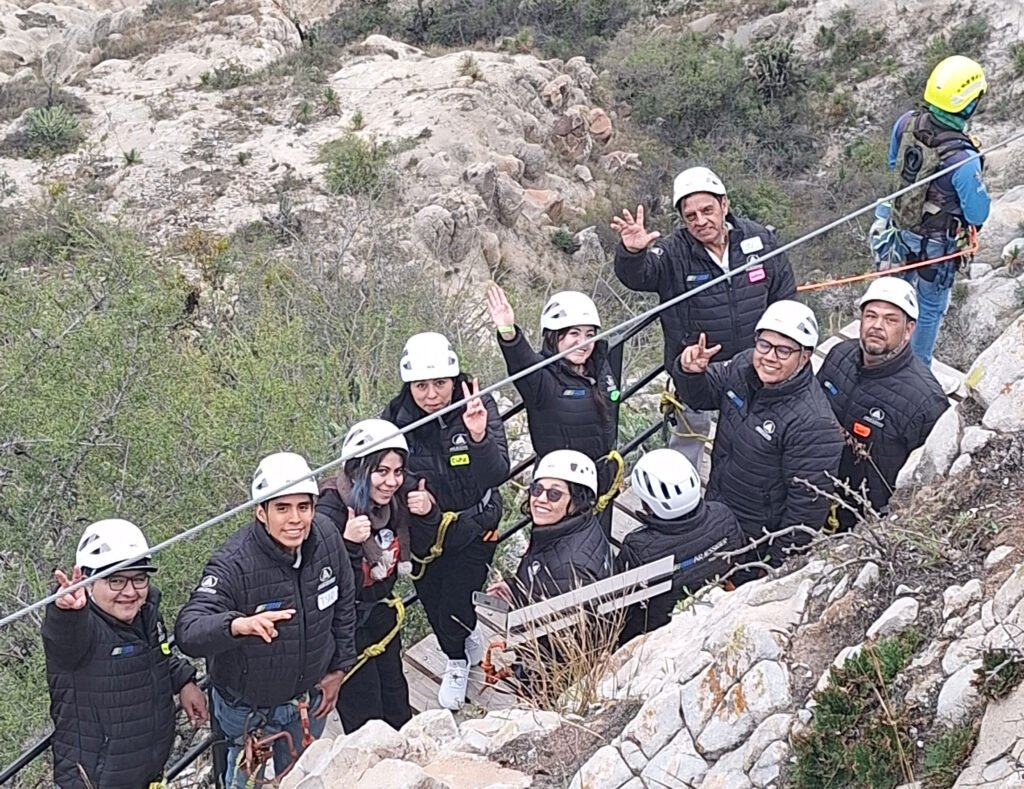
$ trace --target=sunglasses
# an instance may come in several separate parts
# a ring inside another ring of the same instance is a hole
[[[109,587],[112,591],[119,592],[124,590],[130,582],[134,590],[143,590],[148,588],[150,584],[150,577],[146,575],[128,577],[124,576],[113,575],[109,576],[105,579]]]
[[[755,349],[760,353],[767,356],[770,352],[774,351],[776,358],[780,360],[787,360],[794,353],[800,352],[801,348],[789,346],[784,344],[774,344],[764,339],[758,338],[755,343]]]
[[[530,496],[534,498],[541,498],[545,496],[549,502],[556,503],[562,499],[566,494],[563,490],[552,488],[544,488],[539,482],[532,482],[528,489]]]

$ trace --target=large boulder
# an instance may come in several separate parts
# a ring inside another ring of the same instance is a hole
[[[1015,382],[1024,378],[1024,313],[1016,318],[990,346],[978,356],[968,373],[965,382],[982,405],[989,406],[1000,396],[1006,394]]]

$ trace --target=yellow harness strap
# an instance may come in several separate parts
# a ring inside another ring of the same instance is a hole
[[[379,641],[366,647],[361,653],[353,667],[348,671],[342,681],[342,685],[361,667],[369,660],[382,654],[390,643],[398,634],[404,622],[406,611],[401,597],[396,596],[382,601],[386,605],[395,609],[396,613],[396,623],[388,633]]]
[[[675,394],[666,388],[661,394],[660,407],[662,414],[667,417],[670,413],[675,412],[678,425],[676,429],[669,425],[669,429],[676,437],[700,440],[705,443],[711,443],[711,438],[695,431],[691,428],[686,418],[687,406],[678,399]]]
[[[443,513],[437,532],[436,538],[434,543],[431,547],[427,556],[422,558],[413,555],[412,559],[420,564],[420,568],[418,572],[410,575],[410,579],[414,581],[421,580],[424,574],[426,566],[443,554],[443,546],[447,531],[450,525],[458,519],[460,513],[448,511]]]
[[[610,505],[613,500],[622,490],[625,466],[624,459],[620,453],[615,450],[611,450],[603,459],[616,463],[616,473],[607,491],[599,497],[595,505],[595,513],[601,513]]]

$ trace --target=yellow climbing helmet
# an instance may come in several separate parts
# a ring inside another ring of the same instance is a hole
[[[981,97],[987,89],[987,82],[982,66],[973,59],[958,54],[942,60],[931,72],[923,96],[925,102],[947,112],[958,113],[965,109],[972,101]]]

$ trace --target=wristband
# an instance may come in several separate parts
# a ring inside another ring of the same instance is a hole
[[[515,334],[515,326],[498,326],[497,331],[501,334]]]

